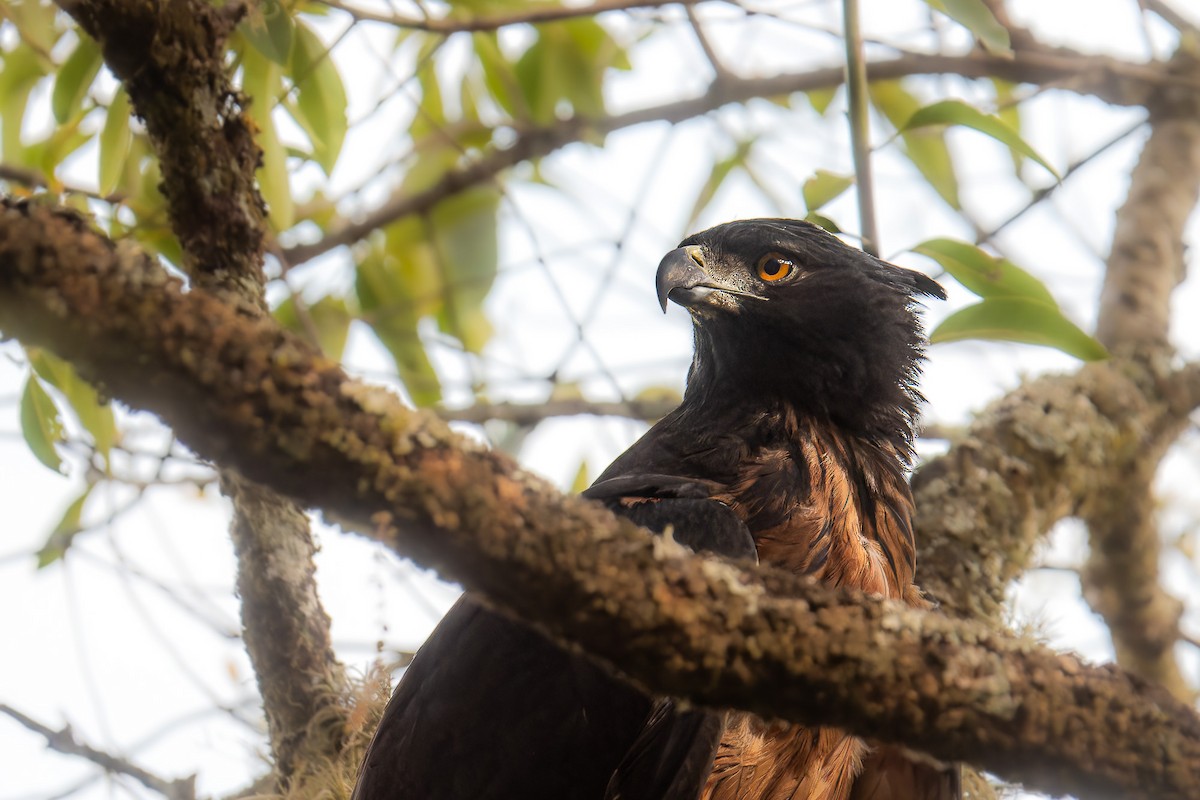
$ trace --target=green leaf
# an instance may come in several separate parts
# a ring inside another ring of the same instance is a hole
[[[951,207],[957,210],[961,208],[958,191],[958,183],[953,162],[942,131],[938,129],[903,131],[904,125],[920,107],[920,101],[906,89],[901,81],[880,81],[869,84],[869,93],[873,104],[900,132],[905,154],[926,180]]]
[[[518,85],[534,122],[547,125],[557,117],[560,103],[567,103],[576,114],[596,119],[604,115],[603,78],[607,69],[629,69],[629,61],[626,53],[594,18],[585,16],[537,25],[538,38],[516,62],[514,70]]]
[[[366,256],[359,261],[356,271],[356,291],[363,318],[392,356],[400,378],[414,403],[421,407],[435,405],[441,398],[440,381],[428,358],[417,330],[420,314],[410,286],[406,284],[399,268],[401,264],[384,241],[376,241]],[[398,225],[420,227],[419,220],[408,219],[389,227],[388,235]]]
[[[35,375],[31,374],[27,379],[22,396],[20,411],[20,419],[23,436],[31,451],[40,462],[56,472],[61,472],[62,464],[54,445],[62,439],[62,423],[56,406]]]
[[[114,192],[120,184],[131,149],[132,137],[130,126],[130,101],[122,84],[117,90],[108,108],[104,126],[99,136],[99,194],[106,196]]]
[[[72,544],[76,535],[82,531],[82,514],[86,503],[95,484],[89,483],[82,492],[67,508],[44,545],[37,553],[37,565],[39,569],[46,567],[61,559]]]
[[[55,24],[55,17],[59,10],[56,4],[39,0],[9,0],[0,7],[4,10],[0,17],[5,17],[14,24],[22,41],[27,42],[41,52],[50,52],[59,36],[59,30]]]
[[[67,157],[92,139],[92,133],[80,130],[84,119],[83,115],[78,115],[63,125],[55,126],[47,137],[26,147],[24,158],[27,163],[35,165],[46,175],[53,175],[58,165]]]
[[[826,89],[814,89],[804,92],[813,108],[819,114],[823,116],[826,112],[837,94],[839,88],[835,87]]]
[[[269,222],[276,231],[288,230],[294,223],[294,208],[287,166],[287,149],[278,137],[272,116],[272,111],[282,91],[281,68],[251,48],[244,48],[242,61],[243,91],[254,100],[246,112],[258,126],[257,142],[263,153],[262,164],[257,173],[261,195],[268,206]]]
[[[519,90],[513,64],[504,56],[499,46],[497,33],[489,31],[473,33],[474,47],[482,72],[484,86],[491,97],[510,116],[529,117],[528,109],[523,106],[523,98]]]
[[[971,31],[988,50],[994,53],[1011,53],[1011,45],[1009,33],[997,20],[982,0],[926,0],[927,4],[945,14]]]
[[[833,234],[838,234],[843,231],[838,224],[830,218],[816,212],[810,212],[805,215],[804,220],[816,225]]]
[[[714,164],[709,176],[696,198],[685,226],[685,230],[691,230],[699,217],[711,202],[726,179],[733,171],[743,166],[753,147],[753,140],[737,142],[733,153],[727,157],[719,160]]]
[[[77,46],[58,69],[51,98],[52,111],[57,122],[62,125],[74,117],[93,82],[102,63],[102,55],[99,47],[93,39],[81,32]]]
[[[79,376],[73,366],[45,350],[29,348],[28,353],[31,365],[39,377],[60,391],[83,428],[91,435],[96,449],[107,461],[112,447],[118,439],[114,414],[110,403],[101,399],[95,388]]]
[[[313,158],[327,174],[331,173],[338,159],[347,131],[347,97],[341,77],[327,47],[307,25],[297,21],[291,63],[290,76],[296,87],[296,102],[288,108],[296,122],[302,127],[312,144]]]
[[[578,494],[582,492],[590,486],[588,463],[585,458],[580,464],[573,479],[569,492],[572,494]]]
[[[912,250],[935,260],[962,285],[970,291],[984,298],[1020,298],[1040,303],[1056,309],[1058,304],[1044,284],[1030,273],[1007,260],[998,258],[969,243],[943,238],[936,238],[917,245]]]
[[[825,170],[818,169],[813,176],[806,180],[802,187],[802,195],[808,211],[815,211],[842,194],[855,182],[854,176],[836,173]]]
[[[286,7],[278,0],[260,0],[255,3],[248,4],[245,20],[241,23],[238,29],[244,38],[263,55],[270,60],[282,66],[287,64],[291,51],[295,26],[293,20]]]
[[[486,186],[470,189],[448,198],[437,205],[429,215],[444,283],[442,306],[437,316],[440,329],[459,339],[469,352],[479,353],[491,337],[492,327],[483,310],[483,305],[497,274],[499,259],[498,229],[499,191],[492,187]]]
[[[3,67],[0,71],[0,122],[2,126],[2,154],[4,162],[23,163],[24,149],[21,143],[21,130],[29,95],[36,83],[45,75],[49,65],[39,52],[23,41],[11,51],[3,54]]]
[[[948,317],[930,334],[930,342],[937,343],[973,339],[1000,340],[1039,345],[1053,348],[1086,361],[1100,360],[1108,357],[1108,352],[1100,343],[1077,327],[1056,308],[1028,298],[1003,297],[986,299],[981,303],[961,309]]]
[[[1022,117],[1019,105],[1016,84],[997,78],[992,78],[991,82],[995,88],[997,111],[997,116],[1019,134],[1022,130]],[[1015,150],[1010,149],[1014,169],[1018,175],[1026,159],[1023,154]]]
[[[936,125],[960,125],[974,129],[1004,144],[1011,149],[1021,153],[1041,165],[1058,179],[1061,178],[1051,165],[1026,142],[1021,136],[999,117],[987,114],[959,100],[952,99],[938,102],[917,110],[903,127],[902,131],[909,131],[924,127]]]
[[[306,306],[307,315],[317,336],[316,344],[327,357],[336,360],[341,360],[348,334],[350,324],[353,318],[343,298],[328,296]],[[306,337],[310,337],[310,328],[301,320],[293,297],[289,297],[274,310],[273,314],[283,326]]]

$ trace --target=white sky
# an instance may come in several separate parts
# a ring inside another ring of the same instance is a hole
[[[79,468],[59,477],[35,462],[18,434],[17,403],[25,371],[13,346],[3,346],[0,369],[0,499],[6,512],[0,548],[0,640],[0,699],[52,726],[68,723],[87,742],[128,756],[167,778],[198,772],[201,795],[231,792],[261,770],[262,735],[211,706],[219,702],[260,723],[252,674],[239,642],[218,634],[238,627],[225,501],[185,490],[155,490],[117,524],[80,537],[65,562],[36,572],[33,555],[84,482]],[[761,137],[756,163],[798,215],[800,182],[817,168],[851,171],[840,115],[818,120],[801,102],[786,120],[765,105],[730,110],[670,129],[662,123],[611,135],[604,150],[574,144],[542,163],[544,174],[566,194],[519,182],[509,186],[502,232],[503,275],[487,304],[497,335],[483,363],[472,364],[490,379],[493,398],[535,401],[546,396],[547,385],[530,377],[559,370],[597,400],[617,397],[609,372],[627,396],[649,385],[681,388],[691,343],[684,313],[659,314],[650,284],[659,257],[676,242],[711,160],[730,146],[717,127]],[[1000,239],[1006,253],[1044,279],[1072,318],[1086,328],[1092,325],[1104,251],[1142,135],[1112,149],[1056,193],[1050,210],[1035,210]],[[456,592],[365,542],[320,528],[319,580],[341,654],[357,669],[374,659],[377,639],[404,650],[419,643]],[[1043,349],[994,343],[964,343],[933,348],[923,384],[933,422],[957,424],[1026,375],[1076,368],[1074,359]],[[373,53],[387,52],[386,38],[377,29],[369,39],[334,51],[351,96],[351,120],[369,119],[349,137],[333,182],[343,191],[380,172],[378,160],[402,154],[406,145],[397,134],[413,110],[403,93],[368,118],[377,86],[393,84]],[[875,158],[884,251],[899,263],[932,272],[933,264],[901,251],[928,237],[969,235],[894,152]],[[720,6],[703,6],[720,52],[744,75],[837,62],[839,42],[761,17],[747,26]],[[1133,1],[1013,3],[1047,40],[1129,58],[1146,58],[1146,42]],[[1024,105],[1028,139],[1060,169],[1139,118],[1139,113],[1052,91]],[[1107,635],[1078,597],[1077,579],[1066,571],[1034,570],[1013,590],[1015,617],[1037,623],[1048,641],[1098,660],[1112,657]],[[636,47],[633,73],[613,76],[609,108],[620,111],[701,91],[708,78],[706,63],[685,26]],[[522,461],[566,488],[584,458],[593,476],[645,428],[628,420],[576,420],[546,422],[524,442]],[[38,738],[0,716],[0,800],[52,797],[98,773],[78,760],[50,753]],[[985,223],[1001,221],[1025,201],[1010,176],[1008,154],[971,131],[951,134],[967,205]],[[1195,528],[1198,442],[1189,434],[1173,454],[1162,476],[1167,531],[1182,533]],[[747,181],[733,179],[700,222],[777,213]],[[921,28],[921,3],[864,2],[868,36]],[[1200,351],[1197,284],[1192,280],[1176,295],[1176,340],[1185,358]],[[347,360],[352,368],[373,379],[389,373],[387,358],[368,335],[355,331]],[[1078,560],[1085,538],[1076,525],[1064,524],[1044,550],[1043,563],[1068,566]],[[345,285],[350,275],[344,254],[334,254],[299,276],[306,286]],[[1194,599],[1198,565],[1176,556],[1163,563],[1169,587]],[[830,3],[760,3],[754,7],[801,15],[837,29]],[[86,516],[100,520],[129,499],[129,491],[108,490],[95,497]],[[442,347],[436,361],[450,385],[468,377],[467,361]],[[150,795],[101,777],[77,797]],[[972,298],[952,284],[950,302],[928,310],[930,324]],[[828,209],[845,227],[854,226],[849,193]],[[585,348],[571,347],[580,319],[605,369]],[[72,165],[83,181],[95,172],[93,151]],[[970,85],[944,78],[937,88],[971,97]],[[1181,648],[1190,676],[1200,681],[1198,653]],[[369,204],[389,187],[378,180],[360,199]],[[608,245],[629,225],[631,209],[635,217],[621,252]],[[137,419],[147,442],[158,436],[144,418]],[[572,299],[565,314],[551,280]],[[1161,27],[1151,27],[1160,49],[1170,44]],[[464,403],[470,397],[452,386],[447,397]],[[905,46],[930,46],[923,37],[907,36]],[[1032,169],[1028,177],[1041,186],[1049,177]],[[1188,622],[1200,634],[1195,607]],[[311,186],[311,171],[296,180]]]

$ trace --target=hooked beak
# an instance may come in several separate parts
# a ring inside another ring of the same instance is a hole
[[[669,298],[684,306],[694,305],[718,287],[714,286],[711,278],[704,269],[704,259],[699,245],[690,245],[670,251],[661,261],[656,276],[657,297],[665,314]]]

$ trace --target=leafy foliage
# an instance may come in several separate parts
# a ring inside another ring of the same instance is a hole
[[[570,122],[579,141],[603,143],[588,123],[607,117],[613,76],[631,68],[630,50],[640,39],[588,14],[458,34],[402,27],[377,57],[392,60],[403,79],[394,94],[411,102],[411,112],[395,135],[397,156],[370,191],[410,198],[441,186],[458,171],[509,146],[515,134],[531,141]],[[351,247],[353,287],[300,280],[304,296],[281,296],[274,314],[334,358],[340,358],[356,323],[381,342],[414,403],[431,406],[445,400],[444,380],[430,341],[452,341],[468,357],[484,354],[494,335],[486,304],[501,269],[499,228],[506,184],[520,177],[503,174],[489,182],[466,181],[413,212],[387,219]],[[0,84],[0,145],[6,163],[34,168],[56,190],[91,210],[114,238],[128,237],[177,268],[186,262],[166,218],[159,166],[125,90],[103,67],[99,47],[44,0],[27,0],[5,12],[17,35],[6,40]],[[353,198],[340,198],[331,180],[352,137],[343,40],[328,24],[330,8],[300,0],[268,0],[252,6],[229,43],[229,61],[262,150],[258,181],[280,247],[317,240],[347,225],[355,214]],[[991,80],[997,115],[956,99],[927,99],[912,79],[872,82],[870,101],[896,135],[882,146],[900,152],[951,209],[962,210],[959,170],[945,138],[947,126],[969,126],[1009,147],[1017,170],[1026,159],[1054,170],[1020,135],[1020,98],[1007,82]],[[1085,357],[1099,357],[1103,351],[1067,320],[1033,274],[964,244],[936,239],[919,247],[983,299],[980,305],[950,318],[936,331],[936,340],[976,337],[1034,341]],[[706,177],[691,203],[686,228],[735,191],[758,191],[779,213],[807,218],[837,233],[836,201],[855,186],[855,176],[820,165],[799,181],[799,193],[780,193],[769,147],[754,125],[732,124],[710,160],[695,167]],[[86,385],[37,354],[22,410],[31,449],[57,469],[58,405],[72,413],[105,459],[117,435],[110,409],[80,388]],[[928,0],[930,6],[962,26],[994,53],[1008,51],[1007,34],[981,0]],[[770,131],[812,111],[836,122],[837,85],[805,91],[806,106],[785,95],[772,96]],[[446,21],[467,20],[550,7],[482,0],[449,4]],[[98,155],[94,187],[75,185],[68,158],[92,145]],[[26,126],[36,91],[48,91],[55,126],[49,129]],[[530,180],[545,177],[534,158]]]

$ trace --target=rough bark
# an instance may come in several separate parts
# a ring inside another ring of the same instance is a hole
[[[197,0],[149,0],[131,3],[120,0],[59,0],[59,4],[100,45],[107,65],[124,85],[137,115],[143,119],[161,165],[163,178],[160,188],[166,199],[172,230],[179,238],[185,253],[185,270],[214,291],[227,291],[231,302],[261,299],[264,206],[253,176],[262,156],[240,106],[242,99],[231,89],[224,64],[225,44],[245,10],[242,2],[229,2],[222,7]]]
[[[1200,196],[1200,93],[1165,90],[1148,106],[1151,134],[1132,173],[1127,199],[1117,214],[1115,232],[1100,302],[1097,337],[1112,350],[1140,356],[1169,354],[1170,298],[1185,273],[1184,230]],[[1159,562],[1162,551],[1152,484],[1164,449],[1161,442],[1148,444],[1123,473],[1115,473],[1086,513],[1091,550],[1081,578],[1085,599],[1104,618],[1112,635],[1118,663],[1131,671],[1162,684],[1184,701],[1195,697],[1174,656],[1183,604],[1164,590],[1159,581]],[[1171,74],[1200,76],[1200,60],[1182,49],[1167,66]]]
[[[981,625],[823,587],[789,574],[699,559],[578,498],[566,498],[500,455],[458,438],[433,416],[408,410],[390,393],[350,381],[339,368],[269,321],[238,314],[203,290],[187,292],[142,255],[115,247],[72,214],[29,205],[6,206],[0,216],[0,330],[57,352],[130,405],[157,411],[195,450],[307,503],[466,585],[563,641],[577,643],[649,690],[808,723],[820,722],[982,766],[1004,777],[1052,792],[1162,799],[1193,797],[1200,780],[1200,718],[1161,690],[1112,666],[1098,668]],[[1089,402],[1104,416],[1123,402],[1144,433],[1168,428],[1160,403],[1128,396],[1143,387],[1129,378],[1101,380],[1102,364],[1085,371],[1102,391]],[[1120,443],[1109,425],[1092,436],[1081,422],[1058,446],[1059,459],[1082,470],[1107,469],[1089,453]],[[1163,375],[1158,388],[1180,414],[1200,399],[1196,369]]]
[[[245,9],[238,1],[219,7],[200,0],[164,0],[130,4],[111,0],[64,0],[60,3],[101,46],[107,65],[125,85],[137,114],[143,119],[163,173],[162,189],[173,228],[184,249],[184,266],[194,283],[251,316],[266,312],[262,263],[266,213],[254,176],[262,155],[253,138],[254,129],[242,112],[243,98],[232,89],[224,62],[226,42]],[[345,712],[341,702],[346,676],[332,649],[330,623],[317,594],[312,556],[315,550],[308,521],[299,507],[220,464],[222,489],[234,505],[231,533],[238,559],[238,585],[246,645],[263,699],[276,775],[284,784],[338,755]]]

